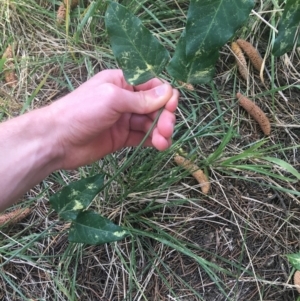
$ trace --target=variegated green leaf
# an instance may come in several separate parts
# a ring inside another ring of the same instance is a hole
[[[98,193],[103,189],[104,177],[102,174],[99,174],[94,176],[86,178],[80,180],[72,183],[65,187],[60,191],[56,193],[50,198],[50,202],[53,208],[59,215],[61,219],[68,220],[75,220],[78,214],[82,211],[88,207]]]
[[[187,32],[187,57],[192,57],[196,54],[197,56],[202,55],[206,56],[207,52],[216,51],[228,41],[247,19],[254,5],[254,0],[200,0],[191,0],[187,17],[187,24],[186,28]]]
[[[176,48],[175,53],[168,67],[168,71],[174,78],[185,82],[194,84],[207,83],[212,79],[216,62],[219,56],[219,50],[234,34],[239,27],[245,22],[248,17],[250,12],[254,5],[254,0],[200,0],[191,0],[187,17],[186,33],[183,33]]]
[[[287,0],[278,28],[279,32],[277,37],[274,43],[274,46],[272,52],[274,56],[280,56],[291,50],[296,43],[300,46],[300,0]]]
[[[108,219],[92,211],[85,211],[78,214],[77,218],[73,221],[70,229],[68,238],[70,242],[84,243],[93,245],[97,245],[120,240],[124,238],[129,235],[129,232],[121,227],[115,224]]]
[[[212,78],[214,74],[215,70],[214,66],[218,58],[218,52],[214,51],[206,56],[195,56],[192,60],[188,60],[186,53],[186,31],[184,31],[181,36],[179,40],[173,57],[167,67],[167,70],[172,77],[183,82],[192,84],[205,83],[209,82]]]
[[[113,52],[120,67],[123,71],[126,80],[129,84],[136,85],[143,83],[159,75],[164,68],[169,59],[169,53],[142,23],[140,19],[135,16],[125,7],[115,2],[110,2],[105,17],[105,23],[111,43]]]

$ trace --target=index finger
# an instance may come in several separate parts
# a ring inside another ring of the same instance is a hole
[[[126,82],[125,78],[121,69],[106,69],[108,70],[103,70],[93,76],[92,80],[98,85],[109,83],[116,85],[116,86],[129,91],[134,91],[134,87]]]
[[[144,91],[149,90],[163,84],[170,84],[166,81],[158,78],[153,78],[145,83],[138,85],[134,86],[134,91]]]

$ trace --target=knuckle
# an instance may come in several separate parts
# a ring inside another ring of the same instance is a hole
[[[141,91],[137,92],[135,93],[137,93],[138,101],[139,113],[141,114],[145,114],[149,113],[149,109],[150,105],[149,101],[147,97],[145,97],[145,93]]]
[[[110,83],[106,83],[101,85],[101,89],[109,99],[114,98],[116,97],[118,93],[117,88],[116,86]]]

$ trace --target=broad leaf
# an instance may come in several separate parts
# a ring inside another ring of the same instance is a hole
[[[186,83],[196,84],[201,83],[206,83],[210,81],[214,74],[215,69],[214,66],[218,58],[218,52],[208,53],[207,57],[201,56],[195,56],[193,60],[188,60],[186,54],[186,31],[184,31],[181,36],[179,40],[173,57],[167,67],[167,70],[171,76]]]
[[[288,260],[293,267],[298,270],[300,270],[300,253],[296,253],[292,254],[288,254],[287,256]]]
[[[122,239],[129,235],[130,233],[119,226],[115,224],[108,219],[92,211],[84,211],[86,212],[81,212],[73,222],[69,231],[69,235],[68,239],[72,242],[83,243],[94,245],[104,244],[105,243],[117,241]]]
[[[140,19],[135,16],[127,9],[123,6],[115,2],[110,2],[105,17],[105,23],[111,43],[112,49],[120,68],[122,68],[126,80],[129,84],[136,85],[143,83],[159,75],[170,58],[168,52],[143,24]]]
[[[195,55],[204,54],[215,50],[216,51],[228,41],[247,19],[254,5],[254,0],[200,0],[191,0],[187,16],[187,24],[186,28],[187,32],[187,56],[191,57]]]
[[[183,33],[177,46],[174,55],[168,68],[168,72],[177,79],[193,84],[210,82],[214,73],[214,68],[219,56],[219,50],[227,41],[231,39],[238,28],[245,22],[248,17],[250,12],[254,5],[254,0],[246,0],[242,1],[238,0],[191,0],[187,17],[186,33]]]
[[[300,44],[300,0],[287,0],[281,19],[279,23],[278,30],[279,30],[278,35],[274,43],[274,46],[272,52],[274,56],[280,56],[284,54],[288,51],[292,50],[295,43]]]
[[[78,181],[72,183],[65,187],[60,191],[56,193],[50,198],[50,202],[53,208],[59,215],[61,219],[68,220],[75,220],[78,214],[82,211],[88,207],[95,197],[103,188],[104,176],[100,174],[87,178],[84,178]]]

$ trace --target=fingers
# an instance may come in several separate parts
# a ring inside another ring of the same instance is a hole
[[[129,85],[126,81],[124,77],[123,71],[120,69],[108,69],[100,72],[95,75],[92,80],[94,80],[98,85],[106,83],[110,83],[115,85],[121,88],[126,89],[130,91],[143,91],[151,89],[164,83],[166,83],[166,81],[156,78],[154,78],[140,85],[135,86]]]
[[[175,122],[175,118],[174,114],[164,109],[160,116],[156,126],[159,135],[161,135],[167,138],[171,137],[173,133]],[[130,130],[135,131],[141,131],[145,133],[147,133],[153,125],[154,119],[152,119],[146,115],[137,115],[135,114],[131,116],[130,123]]]
[[[168,84],[163,84],[149,90],[143,91],[132,92],[121,88],[111,84],[103,84],[100,89],[105,92],[107,104],[109,106],[115,111],[119,113],[126,113],[147,114],[151,113],[166,105],[169,100],[173,97],[173,91],[172,87]]]
[[[167,139],[159,135],[156,135],[154,129],[154,136],[152,137],[148,137],[145,142],[143,146],[152,147],[154,147],[160,151],[163,151],[170,147],[172,143],[171,138]],[[126,146],[138,146],[142,140],[144,138],[145,134],[141,132],[131,132],[127,139],[126,144]]]
[[[108,69],[109,70],[104,70],[95,75],[97,78],[99,84],[107,83],[111,83],[119,87],[130,90],[131,91],[142,91],[149,90],[163,84],[164,83],[168,83],[162,79],[154,78],[140,85],[135,86],[129,85],[126,81],[124,77],[123,71],[120,69],[116,69],[112,70]]]
[[[157,128],[155,129],[154,129],[152,137],[152,144],[157,150],[161,151],[165,150],[170,147],[172,143],[171,138],[171,137],[168,138],[163,136],[159,133]]]
[[[130,120],[130,131],[125,145],[132,146],[138,145],[152,126],[159,109],[164,107],[163,111],[160,116],[156,126],[145,142],[145,146],[152,146],[160,150],[164,150],[170,146],[175,123],[175,118],[174,113],[178,104],[179,94],[178,90],[172,88],[171,85],[159,79],[155,78],[143,84],[136,86],[131,86],[127,84],[121,70],[109,70],[101,72],[97,80],[101,84],[100,91],[101,107],[108,107],[118,114],[128,113],[132,114]],[[103,92],[106,97],[101,97]]]
[[[138,146],[141,142],[145,136],[145,133],[141,132],[131,132],[126,141],[125,146]],[[148,137],[145,142],[143,146],[148,147],[153,147],[152,140],[152,138],[150,137]]]
[[[110,83],[116,86],[130,91],[134,91],[134,87],[133,86],[128,84],[125,79],[123,73],[124,72],[120,69],[108,69],[100,72],[95,75],[90,81],[92,80],[95,84],[99,86],[99,85],[107,83]]]
[[[178,104],[179,94],[178,90],[174,89],[173,90],[173,94],[171,98],[166,104],[164,108],[164,109],[170,111],[168,112],[174,113],[176,111]],[[156,111],[149,114],[147,115],[153,120],[155,119],[158,113],[158,111]]]
[[[145,133],[147,133],[151,127],[153,123],[153,120],[149,117],[146,115],[139,115],[135,114],[131,116],[130,123],[130,130],[135,131],[139,131]]]
[[[153,146],[159,150],[164,150],[171,145],[171,138],[173,134],[175,122],[175,118],[174,114],[166,110],[163,110],[162,114],[161,114],[156,126],[150,135],[151,140],[147,140],[146,146]],[[152,126],[154,121],[149,116],[145,115],[132,115],[130,122],[130,137],[137,134],[142,134],[143,136],[149,131]],[[132,141],[132,139],[129,140]]]
[[[176,110],[178,103],[179,93],[177,89],[172,89],[172,96],[167,102],[164,109],[159,118],[156,126],[151,134],[150,133],[151,140],[148,139],[145,146],[152,146],[156,148],[161,151],[167,149],[172,144],[171,138],[173,134],[175,123],[175,118],[174,111]],[[130,129],[134,131],[142,131],[145,133],[147,133],[151,127],[159,111],[156,111],[146,115],[133,114],[131,118]]]
[[[113,69],[115,70],[107,69],[109,70],[104,70],[95,75],[92,79],[88,80],[93,82],[97,86],[108,83],[112,84],[120,88],[130,91],[143,92],[165,84],[170,85],[166,81],[158,78],[154,78],[140,85],[134,86],[129,85],[126,81],[124,77],[123,72],[121,69]],[[177,90],[173,89],[173,96],[179,97],[179,93]],[[173,111],[175,110],[174,108]]]
[[[134,91],[143,91],[152,89],[165,83],[168,83],[162,79],[154,78],[144,83],[137,86],[134,86]]]
[[[161,152],[171,146],[172,142],[171,138],[173,134],[175,123],[175,115],[169,111],[168,110],[164,110],[159,118],[156,128],[153,130],[152,137],[152,145]]]
[[[157,78],[153,78],[147,82],[137,86],[131,86],[127,84],[124,78],[122,70],[105,70],[100,72],[91,79],[93,83],[89,90],[99,90],[99,97],[104,94],[106,99],[110,100],[110,104],[112,108],[115,108],[118,113],[127,113],[148,114],[155,111],[164,106],[171,112],[175,112],[178,102],[179,93],[176,89],[172,89],[171,85],[165,81]],[[92,89],[93,85],[97,85],[97,89]]]
[[[175,123],[175,115],[172,113],[166,110],[163,110],[163,111],[159,118],[156,129],[158,134],[166,138],[170,138],[173,134]],[[153,135],[155,134],[154,132]]]
[[[172,96],[166,104],[165,107],[165,109],[171,112],[175,112],[177,108],[178,104],[179,96],[179,91],[177,89],[173,89],[173,93]]]

